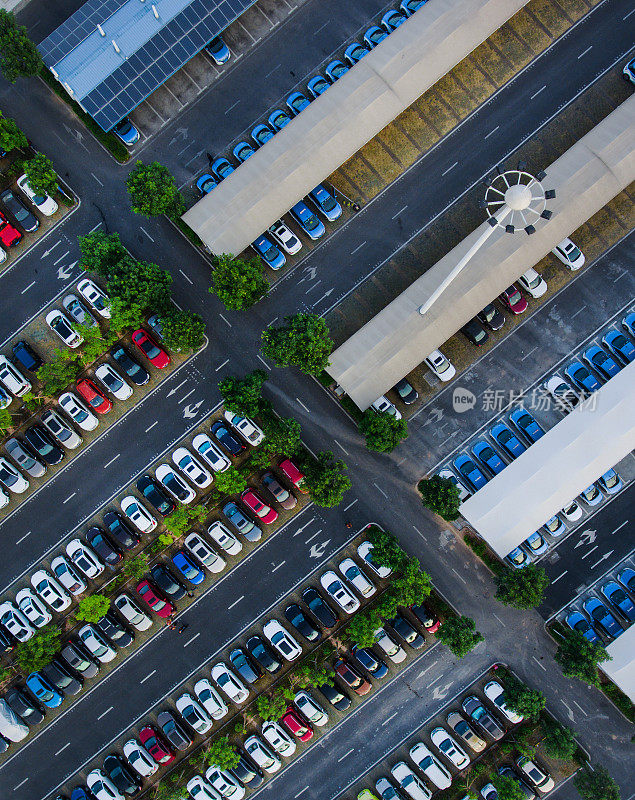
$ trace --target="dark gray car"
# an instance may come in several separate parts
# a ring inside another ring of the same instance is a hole
[[[17,464],[20,467],[31,476],[37,478],[42,477],[46,471],[46,467],[40,460],[35,458],[26,447],[17,438],[13,437],[6,441],[5,447],[9,455]]]
[[[34,232],[39,226],[39,221],[35,215],[28,210],[18,197],[9,190],[5,190],[0,197],[0,198],[7,209],[24,230],[28,232]]]
[[[173,714],[168,711],[163,711],[158,714],[157,722],[167,740],[178,750],[186,750],[192,744],[192,740],[188,735],[182,726],[178,723]]]
[[[39,724],[44,718],[40,705],[35,701],[21,688],[15,686],[7,691],[4,698],[11,709],[29,726],[33,726]]]
[[[493,739],[498,740],[503,737],[504,732],[492,715],[487,711],[479,699],[475,695],[466,697],[462,704],[462,707],[464,711],[479,728],[489,734]]]
[[[98,667],[94,661],[86,655],[83,649],[77,644],[70,640],[62,649],[60,654],[64,661],[76,672],[84,678],[91,678],[98,674]]]
[[[82,683],[71,674],[71,672],[57,656],[50,663],[39,670],[41,675],[64,695],[74,695],[81,691]]]

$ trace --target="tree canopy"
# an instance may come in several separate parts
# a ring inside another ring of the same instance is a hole
[[[408,558],[406,554],[399,544],[397,539],[391,532],[384,531],[373,524],[367,531],[367,538],[373,546],[372,558],[374,562],[381,566],[384,566],[395,571],[400,569]]]
[[[259,716],[264,720],[278,720],[284,713],[289,702],[281,692],[275,692],[271,695],[261,694],[256,699],[256,709]]]
[[[121,241],[118,233],[108,234],[100,230],[96,230],[77,238],[82,258],[82,265],[85,270],[93,272],[107,279],[117,263],[129,254]]]
[[[305,466],[305,475],[306,485],[315,503],[322,507],[334,507],[340,503],[345,492],[351,488],[351,480],[344,474],[348,467],[341,459],[335,459],[333,453],[328,451],[324,451],[317,454],[317,460],[307,462]]]
[[[319,374],[328,364],[333,345],[326,322],[316,314],[298,313],[284,318],[284,324],[278,327],[269,327],[262,332],[262,353],[265,358],[269,358],[279,367],[296,366],[306,374]]]
[[[40,367],[37,372],[38,379],[43,383],[43,390],[44,394],[50,397],[56,396],[68,386],[73,381],[74,381],[80,370],[81,366],[78,355],[67,348],[63,350],[57,349],[55,350],[51,359]]]
[[[452,480],[436,475],[429,479],[423,479],[418,483],[417,488],[421,496],[422,504],[435,513],[440,515],[444,520],[451,521],[456,520],[459,516],[460,498],[460,493],[456,484]]]
[[[402,566],[402,573],[394,576],[388,590],[393,592],[397,598],[400,605],[407,606],[420,604],[429,596],[432,590],[432,584],[430,576],[421,569],[420,562],[415,558],[410,558]]]
[[[36,632],[28,641],[20,643],[16,649],[16,660],[20,668],[25,672],[37,671],[50,662],[60,649],[62,630],[56,626],[50,625],[36,631]]]
[[[31,159],[25,161],[23,166],[29,186],[35,193],[46,194],[53,196],[57,190],[58,184],[58,176],[50,159],[42,153],[38,153]]]
[[[575,775],[573,782],[583,800],[621,800],[621,794],[618,786],[611,776],[606,768],[597,764],[591,769],[584,767]]]
[[[192,351],[200,349],[204,343],[205,325],[204,321],[200,315],[187,310],[182,310],[170,305],[161,314],[163,342],[169,350],[178,351]]]
[[[155,161],[149,164],[144,164],[139,159],[125,182],[130,197],[132,209],[135,213],[150,217],[164,215],[171,217],[178,217],[185,211],[185,204],[182,196],[178,189],[174,178],[167,167]]]
[[[549,579],[544,569],[534,564],[529,564],[520,570],[510,567],[503,568],[495,577],[497,588],[495,596],[501,603],[520,609],[527,609],[536,607],[542,602],[545,590],[549,583]]]
[[[227,495],[241,493],[247,486],[247,481],[238,469],[233,465],[221,472],[215,473],[214,478],[214,488],[222,495]]]
[[[345,630],[345,635],[351,642],[359,647],[371,647],[375,641],[375,631],[383,624],[380,616],[376,610],[365,610],[354,615]]]
[[[0,8],[0,69],[4,77],[9,82],[14,84],[19,77],[29,77],[39,74],[44,65],[42,58],[37,48],[28,36],[26,26],[18,25],[12,12]]]
[[[526,800],[525,795],[518,782],[509,776],[496,774],[492,776],[492,782],[498,793],[497,800]]]
[[[545,706],[546,699],[540,691],[532,689],[512,675],[505,680],[505,701],[507,706],[528,719],[538,720],[541,712]]]
[[[239,761],[239,755],[229,740],[229,736],[223,736],[216,740],[209,743],[204,752],[204,760],[209,765],[215,765],[221,769],[230,769],[236,766]]]
[[[407,422],[403,419],[397,419],[393,416],[385,412],[377,412],[369,407],[364,413],[358,428],[365,438],[367,448],[379,452],[388,452],[395,448],[400,442],[408,436]]]
[[[544,738],[542,744],[547,755],[551,757],[564,760],[571,759],[575,754],[578,748],[577,742],[575,739],[575,732],[571,729],[550,718],[541,719],[541,726],[544,734]]]
[[[260,259],[256,258],[246,261],[236,258],[230,254],[223,254],[214,258],[214,268],[212,274],[212,285],[208,291],[217,295],[228,310],[242,310],[250,307],[267,294],[269,288],[269,284],[264,275],[264,267]]]
[[[118,299],[124,307],[128,308],[136,305],[144,309],[156,309],[161,310],[170,307],[170,292],[173,279],[169,272],[152,263],[138,260],[127,254],[111,268],[108,278],[107,286],[109,294],[113,297]]]
[[[560,644],[554,658],[561,668],[564,675],[568,677],[577,678],[591,685],[599,686],[600,682],[597,669],[597,663],[613,659],[601,644],[592,643],[578,631],[564,630]]]
[[[92,623],[97,622],[103,618],[110,608],[111,602],[108,597],[100,594],[94,594],[81,599],[79,602],[75,615],[76,620]]]
[[[478,643],[484,639],[481,633],[475,630],[475,623],[473,619],[464,616],[447,618],[442,627],[437,631],[436,636],[443,644],[447,645],[458,658],[462,658],[475,647]]]
[[[26,136],[18,126],[14,119],[8,117],[4,117],[0,111],[0,149],[9,152],[18,148],[26,148],[29,144]]]
[[[262,370],[255,370],[241,378],[229,376],[221,380],[218,385],[226,409],[238,414],[251,417],[258,415],[262,407],[262,387],[268,378],[266,373]]]

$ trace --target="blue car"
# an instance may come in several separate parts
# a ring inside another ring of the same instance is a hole
[[[574,611],[566,617],[566,623],[571,629],[580,633],[588,640],[593,643],[602,644],[602,642],[600,638],[585,616],[578,611]]]
[[[630,568],[626,568],[618,573],[617,579],[622,586],[635,595],[635,570]]]
[[[610,469],[599,478],[598,482],[605,493],[609,494],[617,494],[621,489],[623,484],[619,475],[612,469]]]
[[[217,35],[204,49],[209,54],[216,64],[221,65],[225,63],[230,59],[231,53],[221,37]]]
[[[600,490],[597,485],[594,483],[580,493],[579,498],[583,499],[589,506],[593,507],[601,503],[604,498]]]
[[[232,152],[235,158],[240,162],[244,162],[251,156],[255,153],[254,149],[249,143],[245,141],[240,141],[234,148]]]
[[[395,10],[390,10],[384,14],[381,20],[381,24],[386,30],[389,33],[393,31],[406,21],[407,16]]]
[[[608,380],[619,372],[621,368],[614,359],[609,356],[601,347],[594,345],[586,350],[583,354],[583,359],[593,368],[600,373],[602,377]]]
[[[566,529],[566,527],[558,515],[555,515],[546,522],[543,527],[545,531],[555,537],[561,535]]]
[[[323,224],[304,202],[300,201],[291,208],[290,213],[304,231],[311,239],[316,240],[320,238],[325,234],[326,230]]]
[[[628,597],[620,586],[614,581],[610,581],[599,589],[603,595],[613,607],[614,607],[620,612],[622,616],[630,622],[635,622],[635,605],[632,600]]]
[[[565,368],[564,372],[567,378],[575,385],[585,391],[590,393],[599,389],[601,385],[595,376],[591,374],[587,368],[580,361],[575,361]]]
[[[75,787],[72,791],[70,796],[70,800],[91,800],[93,794],[88,794],[87,790],[83,787]]]
[[[321,183],[317,185],[309,194],[310,199],[313,201],[321,213],[330,221],[334,221],[340,217],[342,213],[342,207]]]
[[[530,555],[519,547],[516,547],[506,557],[506,559],[511,566],[518,569],[527,566],[532,560]]]
[[[347,47],[344,53],[344,59],[352,66],[360,60],[364,56],[370,52],[368,48],[358,43],[353,43]]]
[[[286,104],[290,110],[294,115],[298,114],[308,106],[310,102],[301,92],[294,92],[286,99]]]
[[[506,465],[499,456],[487,442],[483,441],[477,441],[471,448],[471,452],[478,458],[480,462],[487,466],[491,472],[495,475],[499,473],[504,469]]]
[[[400,8],[402,13],[409,17],[417,10],[427,2],[427,0],[403,0],[400,4]]]
[[[509,415],[509,419],[520,432],[524,434],[531,443],[538,441],[545,433],[543,429],[531,414],[522,407],[518,407]]]
[[[482,488],[487,482],[487,478],[481,470],[469,456],[463,454],[454,460],[453,465],[459,474],[464,477],[475,490]]]
[[[500,422],[491,428],[490,434],[499,446],[504,449],[514,460],[527,449],[505,423]]]
[[[583,607],[585,611],[589,616],[598,626],[602,630],[609,636],[613,638],[620,636],[623,632],[622,628],[615,618],[601,601],[595,598],[590,598],[584,602]]]
[[[212,162],[211,170],[218,179],[220,181],[229,176],[234,170],[234,168],[226,158],[221,157]]]
[[[278,270],[286,264],[286,258],[276,245],[275,245],[263,234],[256,239],[251,245],[264,260],[268,266],[274,270]]]
[[[264,145],[268,141],[274,136],[274,132],[268,126],[263,124],[258,124],[252,131],[251,136],[255,143],[259,146]]]
[[[140,138],[140,133],[128,118],[123,118],[113,129],[113,131],[122,142],[127,146],[131,146],[138,142]]]
[[[622,325],[632,338],[635,339],[635,312],[631,312],[624,317],[622,321]]]
[[[32,672],[26,679],[26,686],[35,696],[40,703],[49,708],[55,708],[61,705],[65,697],[43,677],[37,672]]]
[[[196,185],[202,195],[204,195],[210,192],[217,186],[217,182],[211,174],[206,173],[197,178]]]
[[[548,550],[549,544],[540,533],[536,531],[529,536],[523,543],[528,552],[533,556],[537,556],[542,554]]]
[[[627,364],[635,360],[635,346],[631,340],[626,338],[622,332],[612,329],[603,337],[602,341],[606,348],[618,358],[623,364]]]
[[[327,65],[325,69],[326,74],[331,83],[335,83],[341,76],[348,72],[349,68],[341,60],[334,60]]]
[[[309,80],[307,86],[308,90],[313,97],[316,98],[327,90],[330,86],[329,82],[321,75],[317,75]]]
[[[182,549],[176,552],[172,558],[173,563],[184,577],[190,582],[195,585],[199,584],[204,580],[205,576],[204,572],[196,565],[190,556],[186,554]]]
[[[371,49],[373,48],[388,36],[388,32],[378,26],[373,26],[367,30],[363,38],[367,46]]]

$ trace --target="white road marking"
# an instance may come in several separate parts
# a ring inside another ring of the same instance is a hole
[[[373,484],[382,495],[387,499],[388,499],[388,495],[379,487],[377,483],[373,482]]]
[[[496,126],[491,132],[486,135],[485,135],[484,139],[486,139],[490,137],[492,135],[498,130],[500,126]]]
[[[53,755],[57,756],[60,755],[63,751],[69,747],[71,743],[69,742],[68,742],[59,750]]]
[[[71,500],[75,495],[76,497],[77,492],[74,492],[62,502],[65,504]]]
[[[551,582],[551,585],[555,585],[554,584],[568,573],[568,570],[566,570],[562,573],[555,579]]]
[[[154,427],[158,424],[158,420],[151,424],[147,429],[146,427],[145,431],[146,433],[148,432]]]
[[[14,787],[13,791],[16,791],[28,782],[29,778],[28,777],[26,778]]]
[[[217,372],[221,370],[228,362],[229,364],[229,359],[226,359],[225,361],[220,364],[216,369],[215,367],[215,372]]]
[[[144,683],[147,680],[155,674],[157,670],[156,669],[151,672],[144,678],[140,681],[140,684]]]
[[[101,719],[111,711],[113,710],[114,706],[112,706],[110,707],[100,715],[97,718],[98,722]]]
[[[318,536],[322,531],[322,529],[319,529],[319,530],[308,539],[307,539],[305,543],[308,544]]]
[[[616,282],[625,276],[628,272],[629,271],[625,270],[622,272],[615,278],[613,280],[614,284]]]
[[[594,550],[598,549],[599,545],[595,545],[594,547],[590,549],[586,554],[581,557],[581,560],[583,560],[591,554]]]
[[[330,20],[326,22],[321,26],[315,30],[314,31],[313,36],[317,35],[319,32],[325,28],[330,24],[331,20]]]
[[[194,388],[183,397],[179,400],[178,399],[177,404],[181,404],[182,403],[197,390]]]
[[[18,544],[20,543],[28,537],[31,533],[31,531],[29,531],[18,540],[17,539],[16,544]]]
[[[592,45],[591,45],[580,54],[579,54],[577,58],[578,60],[580,59],[585,55],[590,52],[593,47]]]
[[[92,228],[89,232],[93,232],[103,224],[103,222],[100,222]]]
[[[358,499],[356,499],[353,501],[343,509],[346,511],[348,510],[358,502]]]
[[[310,409],[296,397],[296,400],[299,404],[301,406],[309,413],[311,413]]]
[[[299,797],[310,788],[309,785],[307,785],[297,793],[294,797],[294,798],[298,798]]]
[[[576,700],[572,701],[580,710],[585,716],[588,716],[587,712],[584,709]]]
[[[153,242],[155,241],[153,237],[147,232],[143,226],[139,226],[141,231]]]
[[[402,214],[408,207],[408,205],[406,205],[398,211],[395,215],[393,215],[391,219],[394,220]]]
[[[547,671],[543,664],[541,663],[539,659],[538,659],[534,656],[532,656],[533,659],[538,665],[540,667],[545,671]]]
[[[226,109],[225,114],[226,115],[241,102],[240,99],[236,101],[236,102]]]
[[[465,584],[467,583],[465,579],[461,576],[455,568],[452,568],[452,570],[463,583]]]
[[[423,670],[417,675],[417,678],[419,678],[426,674],[429,670],[433,668],[437,662],[438,661],[435,661]]]
[[[317,287],[321,282],[321,280],[322,279],[318,280],[309,287],[305,292],[305,294],[306,294],[313,290],[312,289]],[[305,278],[301,279],[304,280],[304,279]]]
[[[616,533],[628,524],[629,520],[625,520],[622,524],[619,525],[616,529],[611,532],[611,535]]]
[[[257,353],[257,358],[261,361],[266,368],[271,371],[272,367],[258,354]]]
[[[104,185],[103,183],[95,174],[91,172],[91,175],[99,185],[103,187]]]
[[[345,454],[349,455],[348,451],[335,439],[332,439]]]
[[[588,307],[585,303],[584,305],[579,308],[576,312],[571,315],[571,319],[573,319],[579,315],[581,313]]]
[[[228,610],[230,610],[234,607],[243,599],[244,599],[244,595],[243,595],[240,597],[230,605],[228,606]]]
[[[271,75],[278,69],[282,66],[280,62],[278,65],[277,65],[272,69],[265,75],[265,78],[267,78]]]
[[[21,291],[21,294],[25,294],[31,287],[35,285],[35,281],[33,281]]]
[[[458,164],[459,162],[457,161],[442,173],[442,176],[444,176],[454,169]]]
[[[381,726],[385,726],[387,724],[398,715],[399,712],[395,712],[395,713],[386,719],[381,723]]]
[[[497,614],[493,613],[493,615],[499,622],[503,627],[506,627],[504,622],[500,619]]]
[[[70,250],[68,250],[68,251],[54,262],[53,261],[53,266],[55,266],[67,256],[70,252]]]
[[[184,647],[186,647],[194,641],[200,636],[200,632],[198,632],[188,640],[184,643]]]
[[[367,242],[366,240],[363,242],[350,253],[352,255],[359,251]]]
[[[219,313],[219,315],[223,320],[229,327],[232,327],[232,324],[223,316],[224,315]]]
[[[116,461],[120,456],[120,454],[115,455],[110,461],[105,464],[104,465],[104,469],[106,468]]]
[[[539,94],[547,88],[545,84],[544,86],[532,95],[530,97],[531,100],[535,99]]]
[[[635,9],[634,9],[629,12],[623,17],[623,21],[627,19],[629,17],[634,13],[635,13]],[[631,799],[633,797],[635,797],[635,795],[631,795]],[[629,800],[631,800],[630,797]]]
[[[536,346],[526,353],[521,359],[521,361],[523,361],[536,351],[538,348],[538,346]]]
[[[181,269],[179,269],[179,271],[183,276],[190,284],[191,285],[193,285],[193,282],[187,274]]]
[[[272,573],[276,571],[283,566],[286,562],[286,560],[283,560],[281,563],[274,567],[271,571]]]
[[[355,748],[351,748],[350,750],[338,759],[338,763],[340,763],[342,761],[355,751]]]

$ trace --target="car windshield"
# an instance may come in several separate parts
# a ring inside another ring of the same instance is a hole
[[[607,488],[611,488],[617,484],[619,479],[618,478],[617,473],[613,473],[606,477],[605,475],[604,480],[605,485]]]
[[[268,246],[267,243],[263,246],[267,248],[264,250],[263,256],[266,260],[271,261],[275,260],[279,252],[277,248],[273,245]]]
[[[527,281],[527,285],[531,288],[535,288],[539,285],[541,281],[541,277],[537,274],[536,275],[533,279]]]
[[[159,348],[147,339],[141,343],[141,347],[149,359],[156,358],[160,353]]]

